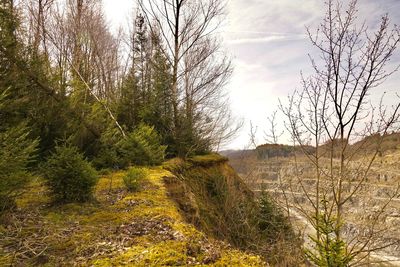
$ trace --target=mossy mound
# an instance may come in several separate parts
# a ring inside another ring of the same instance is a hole
[[[119,266],[123,265],[134,266],[186,266],[190,265],[211,266],[263,266],[267,265],[259,257],[239,251],[222,242],[210,238],[185,221],[173,200],[168,197],[163,178],[173,176],[169,171],[158,168],[148,169],[148,175],[141,186],[140,192],[130,192],[126,190],[122,179],[124,172],[113,173],[100,179],[95,190],[95,200],[84,204],[53,205],[47,195],[47,189],[39,178],[32,183],[28,191],[17,200],[18,209],[1,217],[0,224],[0,266],[27,266],[31,265],[52,266]]]

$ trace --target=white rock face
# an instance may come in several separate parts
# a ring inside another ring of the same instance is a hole
[[[365,179],[360,183],[358,179],[360,170],[352,170],[344,184],[344,194],[351,192],[356,189],[357,193],[351,196],[343,208],[346,220],[343,233],[348,240],[365,240],[370,236],[372,227],[377,233],[373,235],[373,241],[369,247],[385,247],[372,255],[371,257],[381,261],[387,261],[388,266],[400,266],[400,191],[396,193],[396,186],[400,181],[400,165],[395,169],[392,164],[385,168],[384,162],[372,166]],[[311,164],[304,160],[298,160],[296,164],[293,158],[271,158],[253,162],[253,167],[247,168],[252,172],[243,174],[242,177],[248,177],[247,182],[258,193],[262,187],[283,204],[287,202],[292,206],[291,210],[296,222],[307,232],[306,236],[312,231],[306,219],[295,209],[296,205],[306,210],[312,210],[306,195],[312,198],[316,195],[315,187],[317,183],[315,176],[315,170]],[[321,187],[331,192],[332,185],[331,181],[322,178],[320,182]],[[328,172],[329,168],[321,170]],[[381,216],[376,220],[378,214]]]

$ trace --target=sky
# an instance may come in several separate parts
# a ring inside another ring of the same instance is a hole
[[[249,142],[250,120],[257,129],[257,144],[265,143],[264,132],[268,128],[267,119],[278,108],[279,100],[284,101],[289,94],[300,87],[300,71],[305,75],[312,74],[308,54],[317,56],[306,35],[306,27],[315,30],[324,15],[325,9],[324,0],[227,0],[227,17],[220,31],[223,39],[226,51],[231,57],[234,65],[234,72],[226,89],[229,95],[233,114],[239,119],[244,120],[244,126],[238,136],[224,148],[231,149],[239,149],[246,148]],[[359,21],[365,21],[371,29],[378,26],[381,16],[388,13],[392,24],[400,25],[400,0],[358,0],[358,6],[359,12],[358,17]],[[128,15],[134,8],[134,0],[102,0],[108,18],[115,27],[126,23]],[[384,83],[384,87],[375,88],[378,92],[384,90],[388,92],[389,99],[400,91],[400,72],[396,72]],[[400,63],[400,49],[391,61],[392,67]],[[284,118],[278,112],[277,121],[282,129]],[[287,142],[287,140],[280,140],[280,142]]]

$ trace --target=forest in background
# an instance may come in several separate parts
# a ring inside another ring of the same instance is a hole
[[[141,4],[126,31],[112,32],[104,16],[101,1],[57,1],[51,0],[29,1],[9,1],[1,3],[1,75],[0,88],[2,97],[1,120],[1,132],[14,127],[23,127],[25,132],[29,132],[27,138],[38,141],[37,152],[38,158],[43,159],[53,150],[58,142],[67,142],[77,147],[91,160],[101,167],[112,167],[118,164],[119,153],[115,148],[121,140],[134,139],[148,139],[148,143],[164,145],[168,157],[190,155],[207,152],[219,147],[224,140],[231,135],[229,125],[232,121],[223,87],[231,72],[231,66],[220,47],[218,37],[212,34],[223,13],[223,5],[218,1],[175,7],[168,10],[170,17],[150,17],[149,7]],[[166,23],[172,25],[174,8],[186,11],[179,20],[176,28],[162,28]]]

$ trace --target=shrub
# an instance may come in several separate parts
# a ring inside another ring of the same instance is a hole
[[[92,194],[93,188],[97,181],[97,173],[90,163],[86,161],[82,154],[79,152],[77,148],[64,145],[65,146],[57,146],[54,152],[42,166],[42,172],[52,192],[53,196],[56,201],[65,203],[70,202],[81,202],[86,201],[91,198]]]
[[[280,207],[272,201],[270,197],[267,192],[263,191],[260,197],[259,202],[259,210],[258,225],[259,229],[264,235],[264,236],[270,240],[274,240],[277,236],[285,236],[286,239],[294,239],[295,235],[288,219],[284,214]]]
[[[118,151],[120,156],[121,162],[124,167],[131,165],[156,165],[161,164],[164,159],[165,154],[166,146],[161,145],[160,138],[158,134],[154,129],[154,127],[146,126],[148,125],[141,124],[137,129],[130,133],[123,139],[118,143]]]
[[[123,180],[125,184],[129,191],[138,191],[140,186],[141,181],[147,176],[147,174],[146,170],[142,168],[133,167],[129,169],[127,173],[123,178]]]
[[[96,153],[91,163],[98,169],[117,169],[122,167],[120,162],[121,160],[118,154],[117,143],[123,138],[119,130],[113,125],[108,127],[101,135]]]
[[[124,138],[118,130],[119,129],[111,128],[104,132],[101,138],[101,146],[100,151],[96,156],[93,161],[96,167],[101,168],[112,168],[116,169],[121,168],[126,168],[132,165],[158,165],[163,162],[165,154],[166,146],[161,145],[161,140],[158,133],[151,127],[141,123],[133,132],[128,132]]]
[[[27,129],[23,124],[9,129],[4,132],[0,132],[0,213],[5,210],[14,206],[14,198],[20,193],[24,186],[29,180],[29,174],[27,170],[27,166],[32,160],[32,154],[35,152],[38,142],[37,140],[32,140],[28,137],[29,133]]]

